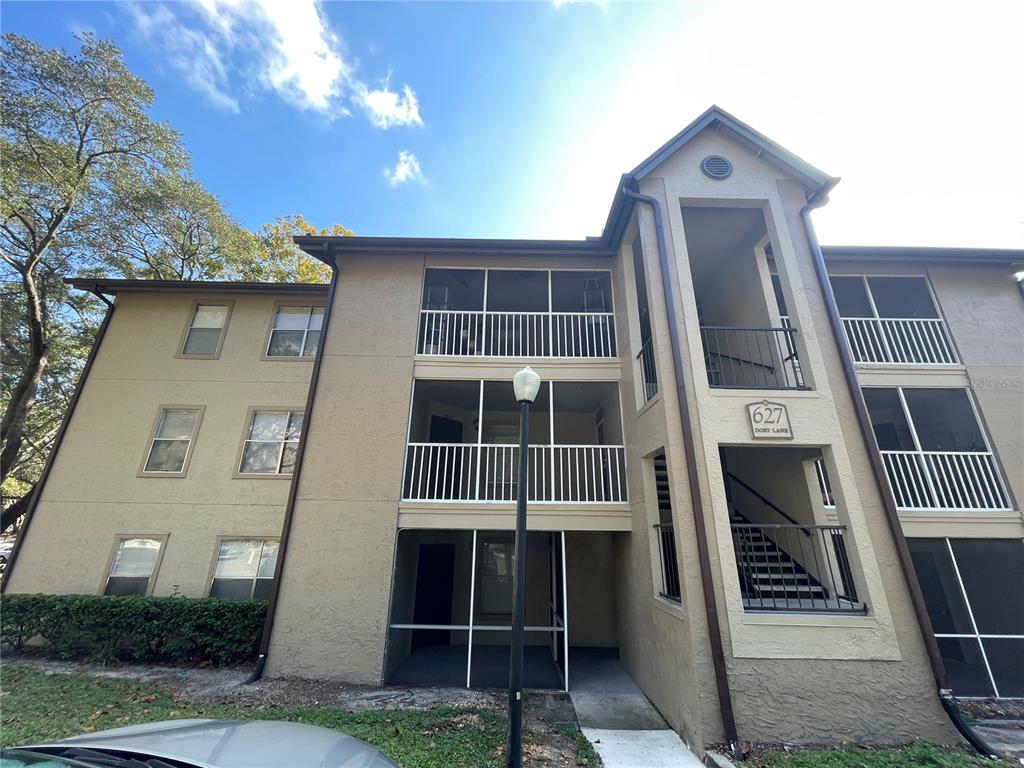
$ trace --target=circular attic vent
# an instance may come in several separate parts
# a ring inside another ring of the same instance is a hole
[[[731,162],[725,157],[718,155],[711,155],[704,158],[701,163],[701,168],[704,174],[710,178],[720,180],[727,178],[731,175],[733,168]]]

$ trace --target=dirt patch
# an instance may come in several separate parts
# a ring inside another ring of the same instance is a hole
[[[1024,700],[988,699],[966,700],[959,699],[957,703],[961,712],[973,719],[1019,720],[1019,727],[1024,729]]]

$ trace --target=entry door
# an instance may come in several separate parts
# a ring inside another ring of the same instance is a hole
[[[419,547],[413,623],[451,625],[454,578],[455,544],[451,543],[421,543]],[[450,644],[451,630],[416,629],[412,631],[411,650],[433,646]]]
[[[429,477],[438,480],[429,484],[428,495],[433,498],[459,500],[465,498],[468,490],[463,473],[462,452],[454,447],[436,452]],[[446,417],[433,415],[430,420],[429,441],[435,444],[461,444],[463,437],[463,422]]]

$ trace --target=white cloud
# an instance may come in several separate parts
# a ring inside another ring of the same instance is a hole
[[[371,121],[379,128],[387,129],[393,126],[424,125],[419,112],[419,103],[416,95],[408,85],[403,86],[401,94],[391,91],[389,83],[385,82],[382,88],[370,89],[361,83],[356,85],[354,100],[363,107]]]
[[[227,68],[221,56],[221,48],[214,39],[180,22],[177,16],[165,6],[125,3],[125,7],[134,20],[138,31],[149,41],[160,39],[166,61],[181,73],[190,87],[205,96],[208,102],[214,106],[229,112],[239,112],[239,101],[230,92]]]
[[[354,68],[344,55],[344,43],[331,28],[319,0],[199,0],[193,3],[124,3],[139,33],[164,55],[165,60],[184,77],[186,83],[215,107],[237,113],[245,100],[267,90],[289,104],[332,116],[347,115],[346,99],[362,108],[373,123],[381,128],[422,124],[417,96],[408,85],[399,94],[391,91],[386,81],[383,88],[371,88],[354,76]]]
[[[419,161],[413,153],[407,150],[401,150],[397,162],[393,169],[389,168],[385,169],[383,173],[391,187],[396,187],[411,182],[425,183],[425,178]]]

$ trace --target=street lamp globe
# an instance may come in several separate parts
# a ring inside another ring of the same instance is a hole
[[[527,366],[515,374],[513,378],[513,385],[515,397],[518,403],[532,403],[535,399],[540,389],[541,379],[540,375],[534,371],[531,367]]]

